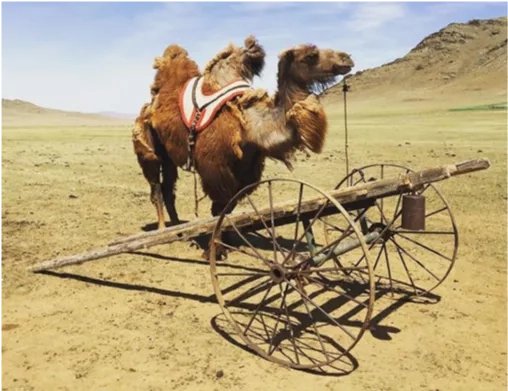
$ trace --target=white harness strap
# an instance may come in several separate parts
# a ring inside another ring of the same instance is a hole
[[[180,113],[183,121],[189,130],[199,132],[205,129],[213,120],[216,114],[225,103],[242,94],[250,88],[250,84],[243,80],[239,80],[231,83],[218,91],[208,95],[202,92],[203,79],[200,75],[188,81],[181,92],[179,101]]]

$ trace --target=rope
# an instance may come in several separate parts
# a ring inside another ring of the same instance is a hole
[[[194,189],[195,206],[195,210],[194,212],[196,217],[200,217],[198,215],[198,206],[199,204],[197,190],[197,185],[196,172],[194,169],[193,173]]]
[[[347,91],[348,93],[350,87],[346,84],[346,80],[344,77],[343,81],[343,85],[342,92],[343,90],[344,110],[344,115],[345,137],[345,148],[346,170],[346,175],[349,175],[349,166],[348,145],[348,138],[347,117]]]
[[[201,198],[198,198],[197,179],[197,172],[195,169],[193,172],[194,190],[195,208],[194,212],[196,217],[199,217],[198,213],[198,209],[199,203],[207,197],[205,193]]]

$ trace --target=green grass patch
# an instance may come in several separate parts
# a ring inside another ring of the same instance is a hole
[[[472,106],[466,107],[462,107],[449,109],[449,111],[477,111],[498,110],[507,110],[507,102],[499,102],[501,103],[497,103],[482,105]]]

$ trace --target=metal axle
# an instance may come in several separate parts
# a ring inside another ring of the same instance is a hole
[[[319,267],[325,263],[328,260],[336,256],[339,256],[348,252],[360,246],[360,240],[356,239],[352,240],[349,240],[339,245],[330,248],[326,253],[322,253],[316,256],[311,259],[311,264],[314,266]],[[366,243],[369,244],[377,240],[380,236],[380,232],[376,231],[369,233],[363,237]]]

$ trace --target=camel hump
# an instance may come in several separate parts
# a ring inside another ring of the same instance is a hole
[[[203,77],[197,76],[187,81],[180,94],[179,105],[181,118],[189,130],[195,124],[195,131],[199,132],[205,129],[214,119],[219,110],[228,102],[236,97],[241,95],[247,90],[251,88],[250,84],[244,80],[237,80],[225,86],[219,90],[210,94],[205,94],[202,89],[203,83]]]

